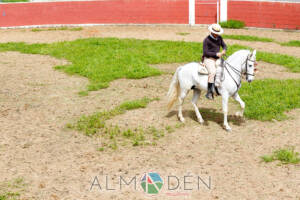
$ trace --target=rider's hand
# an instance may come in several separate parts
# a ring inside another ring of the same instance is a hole
[[[222,50],[221,54],[222,52],[222,55],[226,55],[226,50]]]
[[[219,52],[215,55],[220,58],[221,58],[223,54],[220,52]]]

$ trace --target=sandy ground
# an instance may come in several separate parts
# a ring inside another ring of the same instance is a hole
[[[93,92],[85,97],[78,96],[78,92],[86,87],[88,81],[82,77],[72,76],[53,70],[54,66],[68,63],[65,61],[39,55],[27,55],[14,52],[0,53],[1,58],[0,63],[0,128],[0,180],[6,181],[20,177],[24,178],[26,185],[21,193],[21,199],[55,200],[60,199],[72,200],[115,199],[253,199],[300,199],[300,170],[299,165],[278,166],[274,163],[267,164],[260,161],[260,156],[271,153],[275,149],[287,146],[295,146],[296,151],[300,152],[300,109],[288,113],[291,119],[280,122],[263,122],[238,119],[232,115],[238,108],[235,103],[230,103],[230,123],[234,132],[228,133],[222,129],[222,117],[219,97],[213,102],[208,102],[202,97],[199,102],[200,111],[204,111],[203,118],[207,121],[207,125],[199,125],[195,120],[195,116],[190,102],[186,101],[184,108],[184,115],[186,119],[186,125],[160,139],[157,146],[135,147],[122,147],[114,152],[110,150],[102,152],[96,150],[102,142],[98,137],[88,137],[78,132],[66,129],[64,124],[75,121],[81,115],[112,108],[125,100],[131,100],[143,97],[160,97],[161,100],[152,102],[144,109],[134,110],[116,117],[108,122],[123,126],[136,127],[154,126],[160,128],[177,125],[176,108],[168,113],[165,108],[165,97],[171,78],[171,74],[137,80],[128,80],[124,79],[113,81],[109,88]],[[17,41],[32,42],[50,42],[97,36],[128,37],[154,39],[164,39],[198,41],[203,40],[205,28],[197,27],[170,27],[115,26],[111,27],[90,27],[78,32],[62,31],[40,32],[34,33],[29,30],[0,30],[0,42]],[[155,171],[162,176],[165,182],[164,188],[157,197],[146,196],[141,190],[139,180],[144,172]],[[268,78],[284,79],[291,78],[300,78],[299,74],[291,73],[280,66],[259,62],[260,72],[257,79]],[[243,34],[273,37],[279,41],[299,39],[299,33],[255,30],[242,30]],[[128,186],[119,191],[117,182],[120,175],[128,181],[133,177],[137,177],[137,191]],[[172,175],[179,177],[181,189],[168,192],[167,177]],[[211,177],[211,190],[201,183],[198,191],[196,175],[207,181]],[[179,64],[156,65],[164,71],[173,72]],[[91,183],[96,175],[99,179],[102,189],[94,188],[90,191]],[[192,175],[186,187],[193,190],[184,190],[183,176]],[[117,189],[109,192],[105,188],[105,178],[108,174],[109,187]],[[187,36],[178,36],[176,32],[192,32]],[[263,44],[273,51],[284,51],[273,49],[274,44]],[[288,50],[282,53],[290,54]]]

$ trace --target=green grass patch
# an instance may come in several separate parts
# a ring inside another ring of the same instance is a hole
[[[87,135],[93,135],[95,134],[102,129],[105,128],[105,121],[114,117],[121,114],[124,114],[126,111],[135,109],[144,108],[151,102],[159,99],[155,98],[151,99],[146,97],[143,98],[138,100],[130,101],[123,102],[122,104],[110,110],[101,112],[97,112],[88,116],[85,115],[80,118],[75,124],[67,124],[67,128],[72,128],[77,130],[82,131]]]
[[[186,125],[183,123],[179,122],[175,125],[175,128],[178,128],[176,129],[184,127]]]
[[[298,40],[291,40],[291,41],[283,43],[279,43],[283,46],[291,46],[300,47],[300,41]]]
[[[81,96],[88,96],[88,91],[82,91],[78,92],[78,95]]]
[[[249,84],[244,83],[239,93],[246,104],[245,114],[246,118],[267,121],[274,119],[277,120],[282,120],[288,117],[283,113],[296,108],[300,108],[300,80],[278,80],[267,79],[263,80],[255,81],[253,83]]]
[[[138,100],[123,102],[118,108],[118,110],[131,110],[140,108],[144,108],[152,101],[158,101],[159,99],[160,98],[156,98],[150,99],[145,97],[145,98]]]
[[[102,139],[102,141],[104,141],[101,146],[96,150],[101,151],[103,151],[108,148],[113,150],[117,150],[118,149],[120,145],[125,146],[130,145],[135,147],[137,146],[156,145],[156,140],[157,140],[162,137],[164,137],[164,130],[155,128],[156,127],[151,126],[144,129],[145,128],[136,128],[132,129],[128,128],[120,128],[119,126],[115,125],[108,125],[110,126],[105,126],[101,131],[99,135]]]
[[[84,28],[80,27],[55,27],[51,28],[35,28],[31,29],[32,32],[36,32],[47,31],[66,31],[64,30],[71,31],[80,31]]]
[[[281,161],[279,162],[282,164],[298,164],[300,161],[299,153],[294,151],[294,148],[292,147],[288,147],[290,148],[285,148],[274,151],[271,155],[266,155],[261,157],[261,159],[265,162]]]
[[[66,125],[67,128],[74,129],[80,131],[89,136],[97,135],[102,138],[102,144],[97,150],[101,152],[107,149],[117,150],[121,144],[123,146],[129,145],[134,146],[157,145],[156,141],[165,136],[165,131],[169,133],[174,132],[174,129],[182,127],[182,125],[173,127],[167,125],[165,129],[161,129],[151,126],[144,128],[136,128],[120,127],[117,125],[107,125],[106,120],[110,119],[117,115],[124,114],[126,111],[141,108],[145,108],[147,104],[153,101],[158,100],[158,98],[149,99],[145,97],[141,99],[132,101],[127,101],[112,109],[107,111],[99,112],[92,114],[88,116],[82,116],[78,121],[73,124],[70,123]]]
[[[104,147],[99,147],[97,150],[101,152],[105,150]]]
[[[185,36],[191,34],[187,32],[177,32],[176,35],[178,35]]]
[[[257,60],[259,61],[263,61],[269,63],[280,65],[281,65],[287,68],[292,72],[300,72],[300,58],[294,57],[292,56],[275,53],[271,53],[258,51],[257,56]]]
[[[23,192],[26,185],[24,182],[23,178],[17,178],[10,181],[2,182],[0,184],[0,200],[19,200],[21,195],[20,193]]]
[[[171,133],[175,131],[174,127],[173,127],[169,125],[168,124],[165,128],[165,130],[169,133]]]
[[[130,145],[135,147],[137,146],[156,145],[156,140],[157,140],[162,137],[164,137],[164,130],[155,128],[156,127],[151,126],[144,129],[145,128],[136,128],[132,129],[128,128],[127,129],[123,129],[116,125],[114,126],[110,125],[105,127],[103,132],[100,134],[102,138],[102,142],[104,140],[107,142],[103,142],[101,146],[96,150],[101,151],[103,151],[108,148],[113,150],[117,150],[121,144],[123,146]]]
[[[16,192],[6,192],[1,194],[0,195],[0,200],[16,200],[20,199],[20,194]]]
[[[249,35],[228,35],[224,34],[223,36],[222,34],[222,38],[227,39],[239,40],[246,41],[253,41],[268,42],[274,42],[274,39],[262,37],[253,36]]]
[[[240,29],[245,27],[245,23],[241,21],[237,20],[231,20],[233,19],[229,20],[225,22],[222,22],[218,23],[222,26],[221,27],[225,28]]]

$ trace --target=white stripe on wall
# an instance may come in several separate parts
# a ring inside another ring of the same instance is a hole
[[[220,0],[220,20],[221,22],[226,21],[227,21],[227,5],[228,1],[226,0]]]
[[[195,0],[189,0],[189,25],[195,25]]]

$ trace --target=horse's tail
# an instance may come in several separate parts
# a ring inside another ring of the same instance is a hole
[[[168,99],[168,103],[167,106],[168,110],[170,110],[177,99],[179,94],[180,94],[180,87],[178,79],[178,73],[180,69],[180,66],[176,71],[174,75],[173,76],[169,89],[167,95]]]

